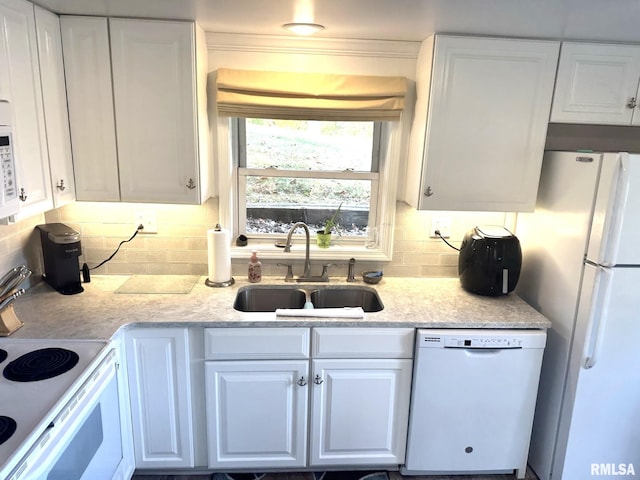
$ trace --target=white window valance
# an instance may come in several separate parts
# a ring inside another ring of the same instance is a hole
[[[217,106],[219,115],[233,117],[294,119],[303,120],[337,120],[370,121],[398,120],[403,110],[408,81],[404,77],[347,75],[219,69],[217,73]]]

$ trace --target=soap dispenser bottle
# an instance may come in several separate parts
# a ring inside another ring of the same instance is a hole
[[[250,260],[248,264],[248,281],[251,283],[257,283],[261,281],[261,261],[258,259],[256,250],[253,250]]]

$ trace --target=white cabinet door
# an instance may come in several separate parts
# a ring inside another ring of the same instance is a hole
[[[62,33],[64,68],[66,76],[68,104],[77,199],[99,201],[118,201],[120,197],[113,104],[108,26],[106,18],[88,17],[62,16],[60,20]]]
[[[165,468],[194,467],[194,450],[193,413],[191,406],[191,390],[189,340],[188,329],[182,328],[166,328],[152,329],[134,329],[126,332],[125,341],[130,390],[135,457],[137,468]]]
[[[54,207],[59,207],[71,202],[75,201],[75,185],[71,150],[67,102],[62,54],[62,48],[59,17],[52,13],[36,6],[35,11],[39,59],[47,142],[50,166]]]
[[[313,360],[310,383],[312,390],[312,410],[310,440],[310,465],[397,465],[404,463],[408,418],[412,362],[408,359],[364,359],[330,360]]]
[[[111,19],[110,24],[113,79],[122,200],[176,203],[198,203],[200,188],[197,145],[195,43],[194,27],[193,23],[116,19]]]
[[[409,166],[407,170],[408,202],[421,209],[438,210],[530,211],[534,208],[553,90],[559,46],[559,42],[512,39],[480,38],[439,35],[423,42],[418,66],[416,114],[411,134]],[[420,178],[420,187],[415,185]]]
[[[306,461],[308,388],[308,360],[255,360],[251,361],[207,361],[205,367],[207,425],[209,445],[209,467],[218,469],[237,468],[272,468],[305,467]]]
[[[10,101],[13,116],[12,123],[18,190],[21,196],[20,212],[15,219],[19,220],[52,209],[53,205],[45,131],[34,13],[33,4],[20,0],[0,0],[0,99]]]
[[[568,123],[630,125],[640,124],[640,113],[637,113],[638,85],[640,78],[640,46],[630,45],[563,42],[561,51],[551,115],[551,122]]]

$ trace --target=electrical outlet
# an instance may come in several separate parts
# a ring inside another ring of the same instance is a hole
[[[451,234],[451,217],[433,217],[431,223],[430,238],[441,238],[440,237],[446,238],[450,238]],[[436,230],[440,232],[440,236],[434,233]]]
[[[135,226],[137,227],[142,224],[143,228],[139,233],[152,234],[157,233],[156,211],[148,211],[140,211],[136,212],[135,217]]]

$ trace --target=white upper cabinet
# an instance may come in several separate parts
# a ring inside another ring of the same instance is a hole
[[[194,43],[193,24],[185,23],[112,19],[110,22],[116,127],[120,169],[121,195],[122,201],[149,201],[179,203],[197,203],[199,184],[197,146],[197,138]]]
[[[561,52],[557,78],[551,114],[551,122],[568,123],[625,125],[640,125],[640,113],[638,105],[638,89],[640,78],[640,46],[629,45],[563,42]]]
[[[60,16],[67,89],[77,200],[110,201],[120,200],[114,119],[113,100],[107,18],[85,17]]]
[[[20,0],[0,0],[0,99],[11,102],[12,118],[12,131],[17,183],[21,201],[19,214],[13,220],[19,220],[52,209],[53,205],[51,183],[47,150],[37,45],[34,12],[32,3]]]
[[[209,161],[207,148],[208,128],[206,113],[206,82],[207,68],[204,32],[192,22],[75,17],[62,17],[65,68],[68,81],[69,110],[78,195],[80,200],[115,200],[142,202],[199,204],[210,196]]]
[[[419,55],[416,79],[417,99],[409,149],[409,160],[407,171],[406,200],[415,208],[433,210],[510,211],[530,211],[534,209],[551,103],[560,42],[437,35],[424,41]]]
[[[76,200],[73,165],[71,151],[70,136],[61,41],[59,17],[52,13],[36,6],[35,11],[39,59],[46,131],[52,186],[54,207],[59,207]]]

